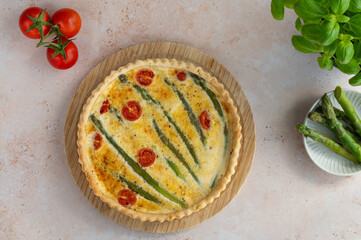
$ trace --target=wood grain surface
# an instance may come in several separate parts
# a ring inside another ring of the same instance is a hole
[[[105,59],[92,69],[79,86],[69,106],[66,120],[64,128],[64,145],[69,168],[76,183],[84,195],[99,211],[112,220],[120,224],[135,230],[157,233],[163,233],[180,231],[197,225],[213,216],[223,209],[235,196],[239,191],[243,185],[251,169],[255,148],[255,124],[249,104],[245,95],[240,86],[228,70],[215,60],[206,54],[194,48],[179,44],[168,42],[152,42],[135,45],[119,51],[110,56]],[[139,59],[144,60],[150,58],[173,58],[191,63],[202,68],[220,81],[229,92],[238,110],[242,127],[242,136],[240,154],[236,168],[236,171],[226,189],[221,194],[219,198],[205,208],[189,216],[171,221],[159,222],[143,222],[139,220],[131,218],[111,208],[98,197],[94,195],[91,189],[78,161],[77,146],[76,142],[77,134],[77,126],[79,118],[83,105],[93,90],[112,70],[116,70],[121,66]]]

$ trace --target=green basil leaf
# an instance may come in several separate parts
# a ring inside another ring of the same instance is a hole
[[[356,13],[361,12],[361,0],[350,0],[350,4],[348,10],[348,11]]]
[[[306,24],[320,24],[321,23],[321,19],[313,20],[304,20],[303,18],[303,22]]]
[[[293,9],[294,8],[294,4],[299,0],[283,0],[284,6],[288,8]]]
[[[332,21],[337,20],[337,18],[335,14],[329,13],[331,14],[328,14],[324,16],[324,20]]]
[[[336,52],[338,43],[339,42],[335,41],[333,43],[329,45],[324,47],[324,50],[325,54],[330,55],[328,56],[333,56]]]
[[[345,23],[349,21],[350,19],[350,17],[343,15],[337,15],[336,20],[337,18],[337,21],[341,23]]]
[[[319,43],[320,36],[321,30],[321,26],[320,24],[316,24],[310,23],[312,24],[304,24],[301,29],[301,32],[304,37],[308,40],[312,42]]]
[[[357,14],[353,16],[352,16],[348,23],[347,23],[350,29],[355,35],[357,37],[361,37],[361,14]]]
[[[298,17],[295,22],[295,26],[298,31],[301,31],[302,25],[302,21],[301,23],[300,17]]]
[[[349,78],[349,84],[353,86],[360,86],[361,84],[361,73],[356,74],[354,77],[353,76],[350,80]]]
[[[345,15],[351,18],[353,16],[357,14],[357,13],[349,11],[350,10],[347,10],[344,15]]]
[[[339,40],[348,41],[349,41],[353,40],[353,36],[349,34],[339,34]]]
[[[349,8],[350,0],[330,0],[330,6],[332,11],[336,14],[341,14],[345,13],[348,8]]]
[[[361,59],[361,41],[356,41],[354,44],[354,57],[352,57],[358,61],[360,61]]]
[[[299,0],[299,1],[295,3],[294,8],[295,11],[298,16],[305,20],[308,20],[321,19],[326,15],[328,14],[327,9],[322,6],[321,6],[319,2],[315,0]]]
[[[346,64],[350,62],[354,55],[354,47],[351,41],[350,41],[342,40],[344,41],[339,41],[337,47],[336,54],[338,61],[342,64]]]
[[[321,24],[321,30],[320,34],[319,43],[325,46],[327,46],[334,42],[336,40],[337,40],[340,30],[340,25],[336,22],[338,21],[332,20],[334,21],[323,21]]]
[[[327,9],[330,7],[330,3],[329,0],[320,0],[318,1],[320,5]]]
[[[335,61],[335,62],[340,71],[341,71],[346,74],[353,75],[353,74],[357,74],[360,70],[361,69],[359,63],[354,59],[352,59],[349,63],[345,64],[341,64],[338,60],[337,57]]]
[[[342,27],[342,31],[345,32],[351,32],[351,31],[348,24],[343,24]]]
[[[293,35],[292,38],[292,43],[295,49],[301,52],[306,53],[316,53],[321,51],[317,50],[311,42],[307,40],[303,37],[298,35]]]
[[[314,47],[319,51],[317,52],[324,52],[324,50],[325,46],[315,43],[313,43]]]
[[[329,56],[325,54],[321,55],[323,56],[317,58],[317,61],[320,67],[321,68],[327,70],[332,70],[333,68],[333,63]]]
[[[284,18],[284,9],[283,0],[272,0],[271,5],[271,12],[274,19],[279,20],[283,20]]]

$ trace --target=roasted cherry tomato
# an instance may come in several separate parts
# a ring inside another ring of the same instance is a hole
[[[105,101],[104,100],[100,109],[100,114],[104,114],[105,113],[109,110],[110,106],[109,100],[107,98]]]
[[[122,114],[125,119],[129,121],[134,121],[140,118],[140,117],[142,113],[142,109],[138,102],[134,101],[129,101],[123,106],[122,110]]]
[[[38,18],[41,14],[43,11],[43,9],[38,7],[30,7],[23,11],[19,18],[19,26],[23,34],[28,37],[33,39],[37,39],[41,38],[41,36],[38,29],[36,27],[28,32],[26,32],[34,23],[34,21],[29,18],[28,15],[33,18]],[[42,19],[38,19],[40,20],[35,21],[35,24],[40,26],[40,23],[42,26],[40,29],[42,28],[43,32],[43,36],[47,35],[49,32],[51,27],[48,25],[42,25],[41,21],[48,22],[49,22],[50,17],[48,13],[46,11]]]
[[[140,149],[137,156],[138,156],[138,163],[143,167],[148,167],[152,165],[155,161],[156,156],[153,150],[152,150],[148,148],[143,148],[141,149]]]
[[[75,10],[68,8],[64,8],[59,10],[54,13],[52,18],[52,22],[59,27],[60,32],[66,36],[68,38],[74,37],[80,30],[81,26],[81,20],[80,16]]]
[[[186,73],[183,71],[179,72],[176,74],[178,80],[180,81],[184,81],[186,78]]]
[[[200,116],[199,119],[200,122],[202,126],[205,130],[209,130],[210,126],[210,117],[207,111],[203,111]]]
[[[58,69],[67,69],[71,67],[77,62],[78,56],[78,50],[75,44],[71,40],[68,44],[64,49],[66,57],[66,59],[59,53],[53,58],[52,58],[55,52],[56,51],[52,48],[47,48],[47,58],[50,64],[54,67]],[[61,41],[63,43],[69,41],[66,39],[62,38]],[[56,39],[53,43],[57,43]]]
[[[154,75],[153,71],[146,69],[141,69],[143,70],[139,70],[136,74],[136,80],[140,85],[144,86],[148,86],[152,83],[154,76]]]
[[[134,205],[136,203],[137,199],[136,195],[132,190],[128,189],[123,189],[118,192],[118,200],[119,204],[120,204],[125,207],[130,207]]]
[[[94,138],[94,142],[93,143],[95,150],[98,150],[102,145],[102,136],[98,133],[97,132]]]

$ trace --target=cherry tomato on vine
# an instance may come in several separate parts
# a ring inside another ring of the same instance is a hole
[[[55,48],[49,47],[47,49],[47,58],[50,64],[54,67],[58,69],[67,69],[71,67],[77,62],[78,56],[78,50],[75,44],[71,41],[64,47],[65,46],[61,44],[64,44],[69,41],[65,38],[61,38],[61,43],[57,40],[55,40],[51,43],[55,43],[59,45],[59,48],[53,49]],[[55,58],[54,54],[56,54]],[[65,54],[66,58],[64,56]]]
[[[80,30],[81,26],[81,20],[80,16],[75,10],[68,8],[64,8],[59,10],[54,13],[52,18],[52,22],[59,27],[60,32],[66,36],[68,38],[74,37]]]
[[[33,39],[37,39],[41,38],[41,35],[39,31],[41,28],[44,36],[48,34],[50,30],[50,25],[44,25],[44,21],[45,22],[49,23],[50,18],[49,13],[45,12],[42,19],[39,18],[43,11],[43,9],[38,7],[32,7],[25,9],[22,13],[19,18],[19,26],[22,33],[26,36]],[[32,27],[33,28],[29,31],[27,30]]]

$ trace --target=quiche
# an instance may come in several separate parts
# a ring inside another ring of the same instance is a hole
[[[219,196],[230,180],[236,166],[240,148],[241,128],[237,111],[228,93],[214,77],[191,64],[171,59],[150,59],[129,64],[114,71],[94,90],[84,106],[78,126],[78,147],[79,161],[94,193],[110,206],[127,215],[145,221],[168,221],[186,216],[203,208]]]

